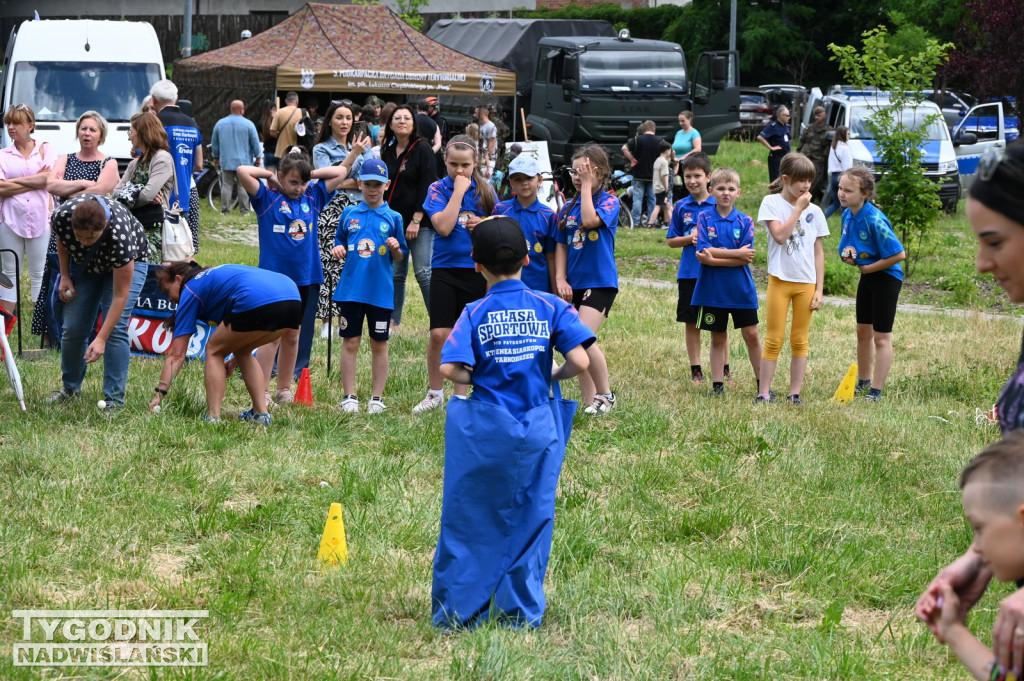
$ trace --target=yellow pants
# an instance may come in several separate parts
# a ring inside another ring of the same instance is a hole
[[[790,344],[793,357],[807,357],[809,345],[809,330],[812,313],[810,306],[815,290],[815,284],[784,281],[770,274],[767,291],[766,310],[766,333],[763,344],[762,359],[777,361],[785,339],[785,325],[791,301],[793,308],[793,318],[790,336]]]

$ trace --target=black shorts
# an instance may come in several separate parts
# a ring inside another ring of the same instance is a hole
[[[572,305],[578,310],[582,306],[593,308],[600,312],[607,318],[617,295],[617,288],[611,287],[601,287],[599,288],[573,289]]]
[[[655,193],[656,202],[656,206],[659,206],[665,202],[668,192],[659,192]]]
[[[429,316],[431,329],[440,328],[452,328],[466,305],[483,297],[486,292],[486,282],[482,275],[469,268],[440,268],[431,270]]]
[[[858,324],[871,324],[874,331],[880,333],[888,333],[892,331],[899,295],[902,285],[902,281],[887,273],[882,271],[868,274],[862,274],[859,281],[856,299],[856,319]]]
[[[271,303],[241,312],[228,311],[223,320],[223,324],[236,332],[249,332],[258,331],[273,332],[282,329],[298,329],[302,319],[301,301],[291,300]]]
[[[368,321],[368,332],[371,340],[380,341],[387,341],[389,337],[389,329],[392,310],[358,302],[342,301],[336,303],[339,317],[338,326],[340,336],[344,338],[360,337],[362,334],[364,316]]]
[[[692,298],[696,283],[696,278],[682,278],[677,280],[678,288],[677,315],[677,322],[692,324],[697,324],[699,311],[697,307],[692,305]]]
[[[758,324],[757,308],[747,309],[719,308],[718,307],[700,306],[698,310],[698,320],[697,325],[699,329],[709,331],[713,333],[720,333],[728,331],[728,317],[732,316],[734,328],[740,329]]]

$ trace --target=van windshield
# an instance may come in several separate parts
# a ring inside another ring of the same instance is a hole
[[[686,89],[686,77],[682,53],[672,51],[609,51],[595,50],[579,54],[580,89],[620,92],[680,91]]]
[[[142,100],[147,96],[152,85],[163,77],[158,64],[130,63],[29,61],[15,63],[10,102],[24,103],[33,109],[37,121],[75,121],[82,114],[90,110],[98,111],[108,122],[127,121],[140,110]]]
[[[934,114],[936,119],[926,126],[926,140],[948,140],[948,131],[941,115],[933,109],[927,108],[909,108],[902,109],[902,122],[905,127],[915,131],[925,124],[924,118]],[[850,137],[854,139],[874,139],[875,133],[871,123],[871,119],[875,112],[871,107],[854,107],[851,112]]]

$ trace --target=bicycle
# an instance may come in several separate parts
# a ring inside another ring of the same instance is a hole
[[[620,170],[614,171],[610,180],[610,190],[619,198],[620,206],[618,220],[618,226],[627,229],[634,229],[634,224],[631,211],[632,207],[632,196],[631,191],[632,175],[625,173]]]

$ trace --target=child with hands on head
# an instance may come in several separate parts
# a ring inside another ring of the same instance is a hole
[[[367,320],[371,346],[372,364],[372,395],[367,407],[367,413],[382,413],[386,408],[382,396],[388,373],[388,339],[394,296],[393,263],[404,258],[408,250],[404,233],[404,221],[401,215],[389,208],[383,198],[390,182],[386,165],[378,159],[370,159],[363,163],[359,173],[358,188],[362,192],[363,202],[344,210],[337,226],[332,253],[333,258],[345,261],[333,298],[338,305],[340,335],[344,339],[341,360],[341,374],[345,397],[340,405],[345,412],[357,412],[359,406],[355,388],[357,352],[361,343],[363,320]]]
[[[698,328],[711,331],[712,396],[724,395],[724,368],[728,342],[728,317],[732,315],[734,327],[741,329],[756,380],[760,372],[759,357],[762,351],[757,329],[757,293],[749,266],[755,256],[753,219],[735,209],[735,201],[740,195],[740,176],[733,168],[723,167],[715,170],[711,177],[711,192],[715,199],[715,210],[701,213],[697,219],[696,259],[701,264],[691,304],[698,306]]]
[[[609,314],[618,290],[618,279],[614,252],[620,200],[613,194],[603,189],[610,175],[610,166],[607,154],[599,145],[590,144],[574,152],[570,174],[578,195],[563,207],[558,224],[555,279],[558,295],[575,306],[583,322],[596,334]],[[606,415],[615,405],[616,397],[610,386],[607,363],[604,354],[596,344],[587,349],[590,362],[588,371],[580,375],[580,389],[585,413],[596,416]]]
[[[823,237],[830,235],[826,220],[820,208],[811,203],[811,187],[815,174],[815,164],[803,154],[789,153],[780,162],[780,176],[768,186],[771,193],[762,200],[757,220],[768,232],[768,267],[769,277],[766,306],[766,334],[761,359],[758,395],[754,403],[773,402],[771,385],[785,336],[786,319],[792,303],[790,387],[787,403],[796,406],[803,404],[800,394],[807,363],[809,330],[812,312],[820,308],[823,297],[824,265]]]
[[[838,192],[839,202],[845,209],[842,215],[842,233],[838,251],[843,262],[858,267],[861,273],[857,291],[856,305],[858,377],[856,389],[868,401],[878,402],[893,361],[892,330],[904,274],[900,264],[906,257],[905,250],[893,230],[887,216],[870,202],[874,194],[875,185],[872,173],[864,168],[853,168],[841,174]]]
[[[448,175],[430,186],[423,207],[430,218],[436,233],[431,261],[430,302],[430,335],[427,352],[428,392],[425,398],[413,408],[413,414],[437,409],[443,405],[443,378],[440,370],[441,350],[465,305],[482,297],[486,290],[486,280],[475,270],[471,254],[471,232],[481,219],[492,214],[496,200],[495,193],[480,171],[477,145],[467,135],[455,135],[445,148],[445,161]],[[454,390],[456,396],[465,397],[468,387],[457,383]]]
[[[316,299],[310,301],[311,287],[324,282],[317,230],[319,213],[346,178],[349,170],[345,165],[327,167],[314,170],[304,152],[291,152],[281,159],[275,171],[251,166],[240,166],[237,170],[239,181],[249,196],[257,218],[260,253],[258,267],[286,275],[294,281],[299,290],[303,315],[307,304],[316,304]],[[298,349],[299,329],[289,329],[282,337],[257,351],[257,357],[266,377],[268,389],[274,358],[280,348],[278,363],[278,380],[275,401],[279,403],[292,403],[291,385]],[[352,145],[351,154],[357,157],[365,151],[358,139]],[[267,180],[266,186],[259,180]]]
[[[959,483],[965,515],[974,532],[971,551],[977,554],[994,576],[1001,581],[1020,583],[1024,580],[1024,432],[1017,429],[973,458],[962,471]],[[971,633],[965,626],[966,612],[961,612],[960,597],[949,582],[934,582],[918,604],[918,611],[938,640],[948,645],[974,677],[980,681],[1009,681],[1022,678],[1023,659],[1015,658],[1010,670],[1000,666],[994,653]],[[1024,631],[1019,626],[1014,633],[1015,638],[1024,638]]]

